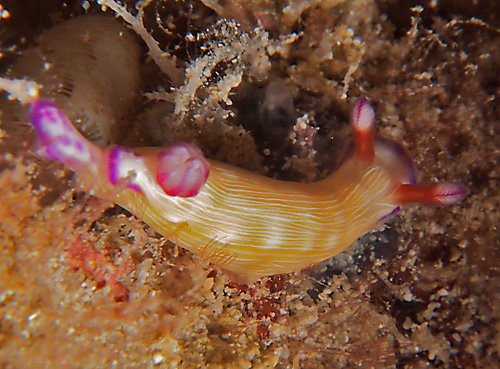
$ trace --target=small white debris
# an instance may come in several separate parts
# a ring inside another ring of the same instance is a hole
[[[165,361],[165,357],[161,354],[159,353],[157,353],[153,355],[153,363],[155,366],[160,364]]]

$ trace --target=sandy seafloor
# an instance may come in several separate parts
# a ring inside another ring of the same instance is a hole
[[[224,137],[217,128],[217,141],[196,139],[208,156],[224,159],[277,178],[306,181],[321,178],[333,169],[349,137],[348,116],[356,97],[364,93],[373,103],[377,116],[377,134],[400,141],[418,167],[420,181],[448,180],[468,186],[472,192],[464,201],[449,207],[428,208],[418,206],[406,208],[341,255],[300,273],[263,278],[253,286],[238,286],[205,260],[173,245],[128,212],[108,202],[91,197],[76,186],[70,171],[32,154],[29,127],[13,123],[2,114],[0,132],[0,368],[500,368],[500,216],[499,212],[500,106],[500,7],[496,1],[393,1],[389,0],[317,1],[208,1],[192,2],[157,1],[158,14],[169,19],[172,34],[160,38],[160,44],[177,55],[179,67],[201,55],[197,43],[184,36],[201,32],[222,17],[234,17],[248,33],[259,21],[271,39],[302,33],[289,50],[268,57],[271,67],[261,79],[244,76],[240,87],[234,90],[234,116],[223,124],[246,127]],[[45,29],[70,17],[86,13],[77,2],[15,0],[0,2],[11,14],[0,22],[3,71]],[[275,130],[259,129],[259,94],[273,79],[285,83],[293,95],[295,114],[312,116],[312,144],[301,145],[288,139],[295,123]],[[82,267],[82,255],[74,250],[79,241],[85,243],[94,263],[115,273],[117,283],[97,280],[96,274]],[[122,142],[160,145],[161,134],[142,135],[150,128],[134,123]],[[155,65],[145,61],[144,92],[156,88]],[[154,12],[146,12],[146,26],[152,27]],[[150,108],[139,96],[136,111]],[[208,121],[202,129],[207,138],[213,128]],[[424,7],[420,15],[409,9],[418,3]],[[253,150],[242,150],[241,135]],[[88,12],[102,12],[92,2]]]

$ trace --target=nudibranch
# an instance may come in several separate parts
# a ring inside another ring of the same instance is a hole
[[[38,138],[39,154],[66,165],[78,174],[81,185],[93,195],[110,200],[129,210],[163,235],[171,239],[179,245],[204,257],[228,272],[240,283],[250,283],[263,276],[298,271],[339,253],[404,204],[415,203],[448,205],[459,201],[468,194],[468,189],[452,183],[416,184],[416,172],[413,164],[399,144],[374,136],[374,110],[365,98],[361,97],[354,106],[351,118],[354,140],[337,170],[326,178],[316,183],[295,183],[276,180],[216,161],[205,159],[200,151],[190,144],[176,143],[164,149],[150,148],[131,149],[119,146],[101,147],[84,138],[72,125],[55,104],[42,100],[33,101],[30,108],[30,118]]]

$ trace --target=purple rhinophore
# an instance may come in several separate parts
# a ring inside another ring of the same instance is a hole
[[[31,105],[29,115],[30,120],[36,132],[40,148],[39,147],[38,153],[54,161],[68,165],[73,169],[83,166],[92,165],[93,161],[91,146],[90,142],[86,139],[77,131],[58,107],[54,104],[50,102],[42,100],[36,100]]]
[[[435,198],[443,205],[450,205],[460,201],[470,194],[470,190],[463,186],[454,183],[444,182],[440,182],[435,185],[434,194]]]
[[[195,196],[208,178],[210,169],[209,165],[200,149],[194,145],[181,142],[175,142],[168,147],[162,150],[158,155],[157,182],[168,195],[173,196],[188,197]]]
[[[375,120],[375,113],[372,106],[369,103],[365,96],[361,96],[357,101],[352,111],[351,120],[351,124],[355,130],[365,131],[373,129]]]
[[[110,151],[108,164],[109,170],[109,179],[112,185],[117,185],[121,180],[129,181],[127,187],[136,191],[141,192],[140,188],[134,184],[134,180],[133,176],[144,169],[144,164],[141,158],[131,150],[122,146],[113,146]]]

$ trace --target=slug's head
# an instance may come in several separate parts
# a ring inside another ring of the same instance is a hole
[[[361,97],[357,101],[351,114],[350,122],[354,132],[354,143],[347,149],[342,163],[353,160],[359,166],[375,166],[383,168],[386,173],[390,173],[392,181],[395,185],[394,190],[394,201],[398,206],[410,203],[420,203],[428,205],[448,205],[460,201],[469,194],[469,190],[463,186],[446,182],[429,184],[417,183],[416,168],[404,149],[398,143],[375,136],[375,116],[374,111],[365,97]]]

